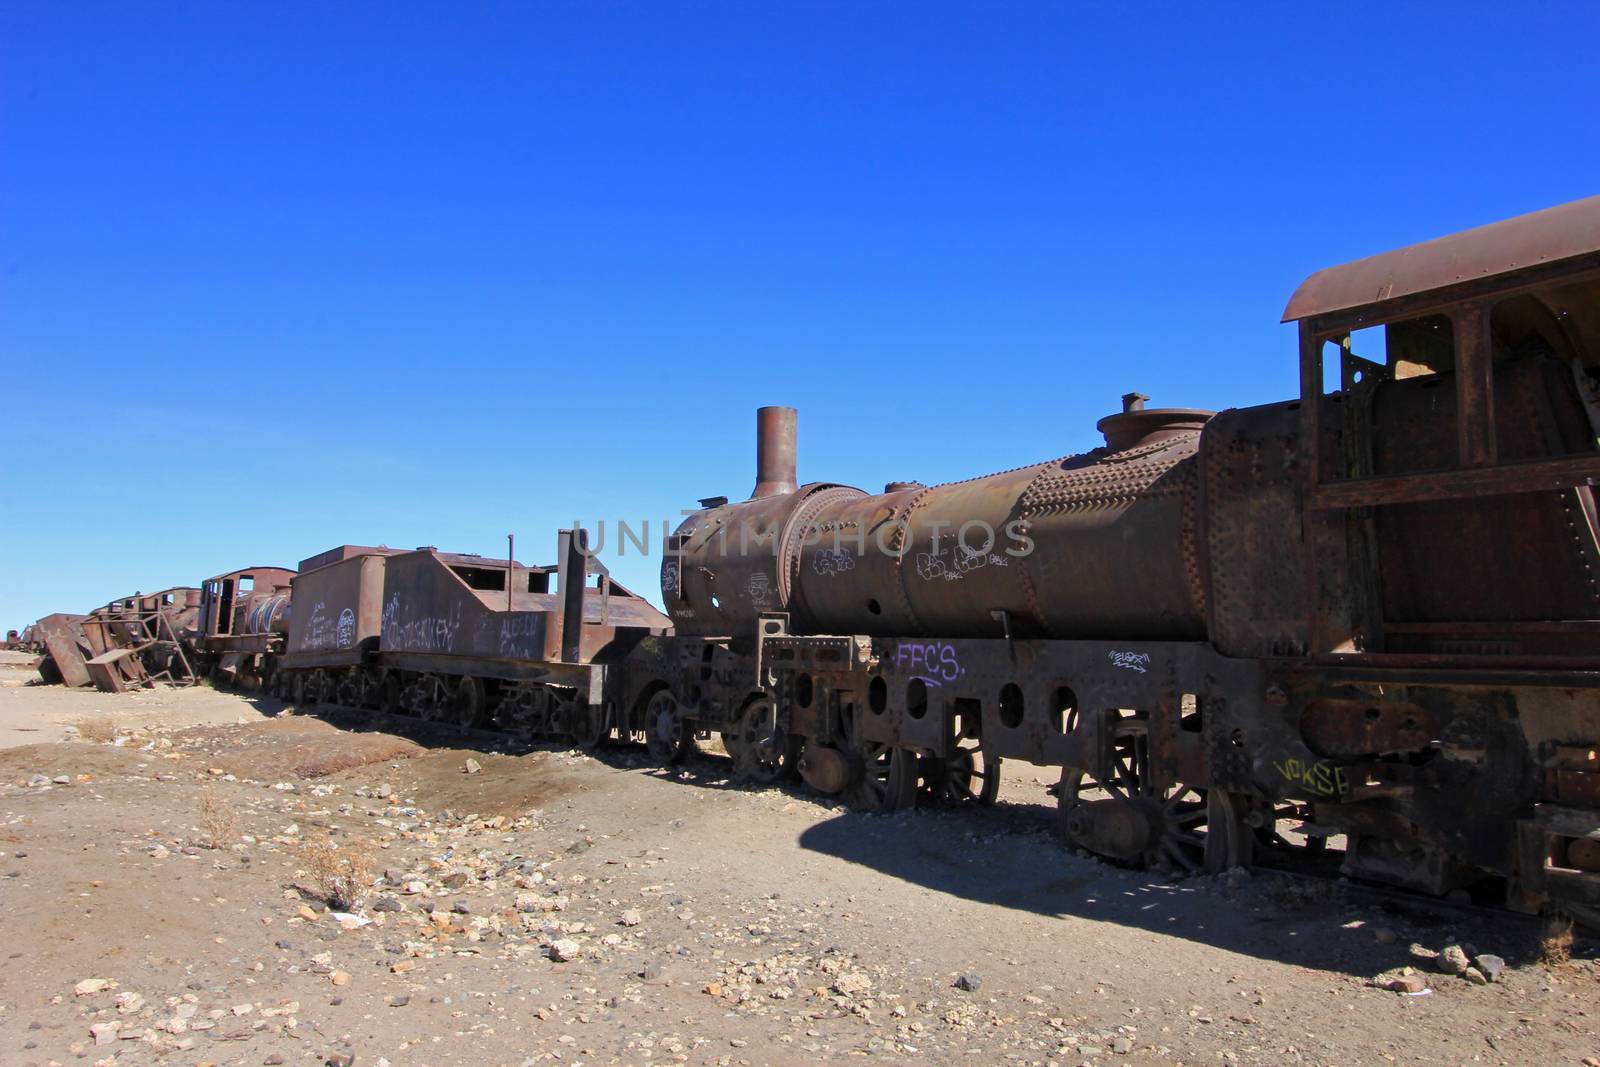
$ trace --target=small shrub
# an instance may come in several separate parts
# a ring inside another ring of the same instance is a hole
[[[114,741],[118,733],[115,721],[107,716],[82,720],[76,723],[79,736],[85,740],[100,743],[109,743]]]
[[[1558,966],[1569,962],[1574,938],[1574,922],[1570,916],[1557,912],[1552,912],[1545,916],[1540,942],[1540,954],[1542,962],[1548,966]]]
[[[201,845],[206,848],[219,849],[230,847],[238,835],[238,820],[236,811],[220,799],[214,789],[207,789],[202,796],[200,807],[200,821],[204,836]]]
[[[356,910],[365,902],[375,875],[375,851],[371,843],[363,839],[353,839],[337,845],[331,838],[320,838],[301,845],[299,859],[303,869],[299,873],[305,880],[304,889],[333,908],[348,911]]]

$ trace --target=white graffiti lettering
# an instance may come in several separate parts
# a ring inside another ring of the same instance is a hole
[[[989,566],[1007,566],[1009,561],[1003,555],[970,551],[958,544],[951,544],[940,549],[936,552],[918,552],[915,559],[916,573],[925,581],[942,579],[948,581],[961,580],[967,573]]]
[[[545,616],[537,612],[515,612],[501,618],[498,637],[500,651],[503,656],[520,659],[542,659],[543,624]]]
[[[305,650],[321,650],[335,647],[335,632],[334,621],[327,616],[325,602],[319,601],[312,608],[307,619],[304,635],[300,647]]]
[[[355,614],[351,608],[346,607],[340,612],[335,629],[335,639],[338,648],[349,648],[354,644],[355,634]]]
[[[382,624],[382,640],[385,648],[396,651],[451,652],[455,650],[455,639],[461,627],[461,605],[452,605],[447,614],[442,616],[413,615],[403,612],[399,595],[395,594],[385,606]]]
[[[1151,656],[1147,653],[1139,653],[1128,651],[1113,651],[1108,653],[1108,658],[1113,666],[1146,674],[1151,663]]]
[[[813,569],[817,574],[831,576],[852,570],[855,566],[855,558],[847,549],[837,547],[829,549],[822,549],[813,554]]]

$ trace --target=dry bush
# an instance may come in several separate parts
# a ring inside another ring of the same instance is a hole
[[[1346,900],[1346,887],[1341,883],[1313,877],[1279,876],[1261,879],[1260,883],[1263,896],[1274,906],[1283,911],[1328,910],[1343,906]]]
[[[303,869],[297,873],[305,880],[301,888],[338,910],[355,911],[365,902],[375,877],[376,864],[375,849],[369,840],[351,839],[339,844],[325,837],[308,841],[301,846],[298,859]]]
[[[215,790],[207,789],[202,795],[200,806],[200,823],[205,836],[201,844],[206,848],[219,849],[230,847],[238,835],[238,813],[229,805],[219,799]]]
[[[99,743],[109,743],[114,741],[118,733],[115,721],[108,717],[99,717],[81,720],[75,724],[82,739]]]
[[[1569,962],[1574,938],[1574,923],[1572,917],[1553,911],[1545,916],[1540,942],[1540,951],[1541,961],[1548,966],[1558,966]]]

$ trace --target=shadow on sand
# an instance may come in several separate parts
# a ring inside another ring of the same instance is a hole
[[[1408,964],[1427,966],[1408,952],[1413,941],[1434,949],[1459,940],[1519,963],[1537,957],[1539,923],[1528,917],[1383,894],[1363,887],[1265,870],[1179,880],[1119,868],[1067,848],[1054,834],[1054,811],[1039,805],[1003,802],[994,806],[939,807],[892,815],[853,813],[795,783],[772,787],[831,813],[798,835],[801,849],[857,865],[952,898],[1044,916],[1115,924],[1167,935],[1258,958],[1361,977]],[[510,755],[571,749],[567,742],[522,740],[501,732],[465,729],[417,719],[327,705],[296,708],[343,730],[390,733],[422,745]],[[665,777],[688,787],[721,791],[754,788],[736,779],[730,760],[719,754],[697,754],[678,767],[655,767],[639,744],[613,743],[592,751],[593,758],[619,770]],[[270,697],[248,694],[243,696],[265,716],[278,715],[287,705]],[[1381,927],[1395,932],[1394,942],[1382,945],[1374,934]],[[1592,956],[1594,945],[1584,942],[1575,947]]]

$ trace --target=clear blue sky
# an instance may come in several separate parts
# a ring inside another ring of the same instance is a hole
[[[1600,185],[1600,3],[1075,5],[1066,3],[96,4],[10,0],[0,7],[0,626],[254,564],[293,562],[344,541],[496,553],[513,530],[525,561],[548,562],[562,522],[672,517],[702,495],[744,496],[753,482],[753,408],[771,402],[800,408],[801,477],[879,487],[888,479],[948,480],[1082,450],[1098,442],[1092,424],[1135,388],[1161,404],[1220,408],[1276,400],[1295,391],[1292,333],[1276,323],[1290,291],[1312,269],[1597,192]],[[628,557],[617,576],[650,590],[658,561]]]

